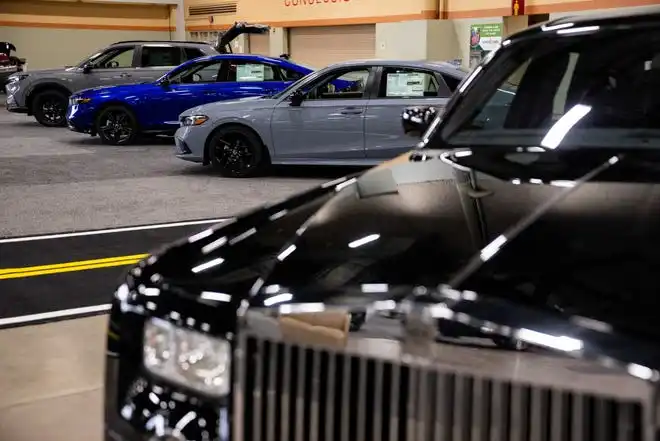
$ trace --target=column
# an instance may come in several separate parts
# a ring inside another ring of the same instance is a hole
[[[178,0],[175,10],[175,40],[179,40],[182,41],[187,40],[187,33],[185,27],[185,11],[184,0]]]
[[[288,30],[285,28],[271,28],[269,35],[269,55],[273,57],[278,57],[283,54],[289,54],[288,39]]]

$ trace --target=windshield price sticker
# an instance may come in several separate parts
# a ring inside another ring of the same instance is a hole
[[[247,64],[243,65],[237,65],[237,81],[265,81],[265,66],[261,64]]]
[[[386,92],[386,96],[391,97],[405,97],[416,96],[423,97],[425,86],[424,82],[425,78],[423,73],[413,72],[401,73],[388,74],[387,79]]]

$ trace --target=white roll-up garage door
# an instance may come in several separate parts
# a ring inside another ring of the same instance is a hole
[[[375,57],[375,25],[353,25],[318,27],[289,28],[289,52],[293,61],[314,67],[321,68],[333,63],[357,59],[370,59]]]
[[[252,54],[266,55],[267,57],[269,54],[270,43],[270,38],[268,33],[263,34],[249,34],[249,52]]]

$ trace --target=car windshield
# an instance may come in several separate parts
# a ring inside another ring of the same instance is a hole
[[[276,93],[268,96],[269,98],[278,99],[286,95],[291,91],[298,87],[299,83],[300,84],[308,78],[309,74],[297,80],[284,89],[279,92]]]
[[[88,64],[93,64],[97,61],[106,53],[105,50],[99,50],[92,54],[92,55],[85,58],[78,63],[77,62],[76,66],[81,67]]]
[[[526,176],[560,179],[580,173],[580,164],[587,168],[609,155],[624,151],[639,153],[636,157],[647,172],[660,173],[660,161],[655,161],[660,153],[660,49],[660,32],[632,31],[615,36],[572,36],[540,42],[522,42],[492,59],[494,67],[482,66],[482,71],[467,89],[467,93],[457,101],[453,114],[441,125],[430,131],[427,146],[434,148],[470,148],[477,158],[464,157],[462,161],[480,161],[472,165],[486,172],[508,178]],[[521,154],[510,156],[513,149]]]

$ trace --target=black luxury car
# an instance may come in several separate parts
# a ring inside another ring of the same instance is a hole
[[[106,439],[116,441],[160,440],[259,441],[356,440],[649,441],[658,439],[658,400],[660,276],[660,75],[660,12],[658,8],[633,14],[611,13],[551,21],[509,37],[464,80],[441,117],[429,109],[410,109],[402,115],[405,131],[423,134],[413,152],[360,174],[339,179],[270,206],[260,208],[155,252],[132,269],[114,295],[108,333],[106,381]],[[438,342],[439,334],[485,336],[500,343],[520,341],[545,351],[501,351],[483,342],[470,347]],[[350,312],[359,311],[361,327],[351,323]],[[389,311],[402,319],[382,318]]]

